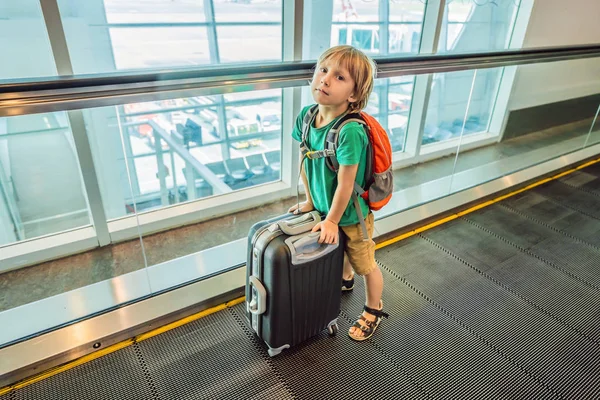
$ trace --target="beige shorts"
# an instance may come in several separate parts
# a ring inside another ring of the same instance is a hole
[[[356,274],[361,275],[367,275],[377,267],[375,260],[375,242],[372,240],[374,227],[374,215],[370,212],[365,221],[367,228],[369,238],[368,242],[364,240],[362,229],[360,224],[340,227],[346,236],[345,252]]]

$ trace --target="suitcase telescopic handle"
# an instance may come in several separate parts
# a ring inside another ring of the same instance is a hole
[[[266,299],[267,295],[266,290],[260,280],[254,276],[250,276],[249,279],[251,298],[248,308],[251,313],[258,315],[263,314],[266,310]],[[251,290],[254,288],[256,290]]]
[[[289,236],[297,235],[312,230],[312,228],[320,222],[321,222],[321,214],[317,211],[312,211],[297,217],[281,221],[277,223],[282,232]]]

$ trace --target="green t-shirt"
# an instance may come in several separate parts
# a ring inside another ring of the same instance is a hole
[[[364,186],[364,178],[366,162],[366,152],[368,141],[364,128],[359,123],[349,122],[344,126],[339,134],[336,157],[340,165],[352,165],[359,164],[357,172],[356,181],[359,185]],[[337,174],[328,168],[324,158],[310,160],[307,157],[304,161],[304,166],[315,209],[326,214],[330,211],[337,186]],[[326,135],[338,118],[327,125],[318,129],[311,125],[307,143],[311,151],[324,150]],[[351,197],[349,202],[339,222],[339,226],[345,226],[357,224],[359,220]],[[291,136],[300,143],[302,139],[302,123],[305,115],[309,110],[311,106],[306,106],[298,116]],[[368,216],[369,208],[365,201],[359,197],[363,217]]]

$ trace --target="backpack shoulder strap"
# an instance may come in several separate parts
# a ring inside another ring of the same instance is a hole
[[[366,123],[359,113],[348,113],[343,116],[337,121],[336,121],[327,134],[326,139],[325,147],[332,155],[326,158],[326,163],[329,168],[337,173],[339,169],[339,164],[335,155],[336,150],[337,150],[339,135],[342,129],[347,123],[356,122],[362,125],[366,128]]]
[[[318,104],[314,104],[316,105],[311,106],[303,118],[302,125],[302,134],[300,146],[300,150],[303,157],[310,151],[310,149],[307,143],[308,138],[310,130],[310,127],[313,123],[318,111]]]

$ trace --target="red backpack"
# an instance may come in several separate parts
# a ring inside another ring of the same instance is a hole
[[[353,194],[354,204],[366,239],[367,234],[363,216],[359,205],[357,196],[361,196],[366,202],[371,210],[379,210],[390,201],[393,191],[392,154],[391,145],[387,133],[375,118],[364,112],[346,114],[336,121],[327,134],[324,150],[320,151],[311,151],[307,143],[308,133],[318,111],[318,105],[313,105],[304,116],[302,130],[302,140],[300,147],[303,156],[312,159],[325,157],[326,165],[333,171],[337,173],[340,168],[336,158],[336,152],[339,135],[344,125],[350,122],[356,122],[364,126],[368,138],[367,159],[365,171],[365,184],[364,189],[355,182]]]

